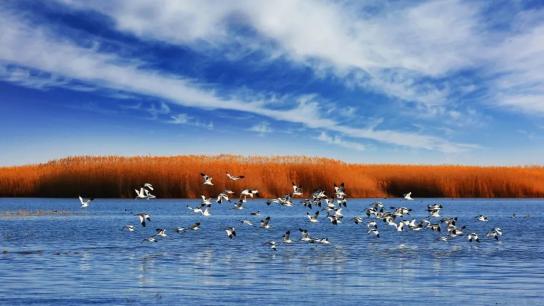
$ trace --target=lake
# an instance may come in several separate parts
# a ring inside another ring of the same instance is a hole
[[[278,305],[299,304],[318,305],[323,304],[416,305],[436,303],[458,305],[464,303],[474,305],[508,304],[527,305],[542,304],[544,295],[544,200],[492,199],[417,199],[413,201],[394,199],[381,200],[386,208],[404,206],[412,209],[411,216],[419,219],[427,216],[426,204],[440,202],[443,206],[441,216],[458,217],[458,225],[466,225],[465,233],[478,232],[481,243],[470,243],[464,235],[446,242],[437,239],[441,234],[428,230],[399,232],[379,220],[380,239],[367,234],[367,218],[362,211],[376,199],[349,199],[342,224],[332,225],[322,212],[319,223],[310,223],[304,214],[309,210],[297,203],[294,207],[266,206],[262,199],[248,201],[244,210],[233,210],[230,204],[214,204],[209,217],[193,214],[185,205],[198,205],[198,200],[171,199],[143,200],[97,199],[86,209],[81,209],[78,199],[5,199],[0,199],[0,304],[52,304],[57,305],[80,304],[186,304],[193,302],[203,305],[248,304]],[[327,237],[332,244],[326,245],[300,242],[299,228],[306,228],[312,236]],[[155,232],[155,228],[166,228],[168,236],[155,243],[142,241]],[[504,233],[499,242],[484,236],[492,227],[501,227]],[[202,229],[178,234],[173,229],[179,226],[186,227],[199,220]],[[140,225],[134,213],[145,212],[151,214],[151,220],[145,228]],[[281,237],[286,230],[290,230],[294,244],[282,244]],[[270,229],[258,228],[259,219],[271,216]],[[44,211],[42,216],[20,216],[14,211]],[[228,226],[235,226],[237,238],[228,239],[224,230]],[[365,216],[364,223],[358,225],[350,220],[355,215]],[[264,244],[271,239],[278,242],[277,252]],[[489,222],[479,222],[474,218],[480,214],[488,215]],[[255,227],[239,224],[241,218],[253,221]],[[126,224],[136,225],[133,233],[123,229]],[[249,216],[250,211],[261,210],[261,216]]]

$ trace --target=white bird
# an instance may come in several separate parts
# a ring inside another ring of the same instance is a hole
[[[433,231],[437,232],[441,232],[441,228],[439,223],[435,223],[437,224],[428,224],[428,227]]]
[[[240,192],[240,196],[248,196],[252,198],[257,194],[259,193],[258,190],[249,189],[245,189]]]
[[[146,221],[151,221],[150,215],[146,213],[140,213],[135,215],[138,216],[140,221],[140,223],[144,228],[146,225]]]
[[[202,206],[196,207],[194,208],[188,205],[187,204],[187,208],[190,210],[194,213],[202,213]]]
[[[407,200],[413,200],[413,198],[411,196],[412,192],[407,192],[409,193],[404,194],[404,199]]]
[[[473,241],[480,242],[478,235],[475,233],[469,233],[471,234],[467,235],[467,239],[471,242]]]
[[[265,244],[269,245],[272,250],[276,251],[277,249],[277,243],[274,241],[270,241]]]
[[[316,223],[320,221],[318,221],[319,211],[318,211],[313,215],[311,215],[307,212],[306,214],[308,218],[311,223]]]
[[[200,206],[195,208],[188,206],[186,207],[194,213],[198,213],[202,214],[202,215],[207,217],[211,215],[209,211],[209,205],[202,205]]]
[[[226,174],[229,179],[233,181],[236,181],[244,178],[246,176],[240,175],[242,176],[237,176],[231,175],[231,174],[227,172]]]
[[[206,217],[208,217],[212,214],[209,212],[209,207],[207,207],[203,210],[202,211],[202,215]]]
[[[270,216],[267,216],[267,217],[261,220],[260,223],[260,227],[262,228],[269,229],[270,227],[270,220],[271,220]]]
[[[297,186],[293,181],[292,186],[293,190],[292,195],[293,197],[297,196],[301,196],[303,195],[302,188],[301,186]]]
[[[316,242],[322,244],[330,244],[330,240],[329,242],[328,238],[319,238],[321,239],[316,239]]]
[[[229,201],[229,195],[225,192],[220,193],[217,197],[216,202],[220,204],[222,204],[223,201]]]
[[[227,237],[231,239],[235,237],[236,236],[236,232],[234,227],[228,227],[225,231],[227,235]]]
[[[493,229],[486,234],[486,237],[495,238],[493,239],[499,240],[499,237],[501,237],[503,233],[502,232],[501,228],[497,228],[499,227]]]
[[[336,207],[334,201],[331,199],[326,198],[325,201],[327,205],[327,210],[334,210]]]
[[[337,198],[337,203],[339,207],[347,207],[347,199],[345,198]]]
[[[197,222],[192,225],[190,227],[191,230],[195,231],[200,229],[200,222]]]
[[[336,225],[340,223],[341,223],[341,217],[339,217],[335,215],[330,215],[327,217],[332,224]]]
[[[280,197],[272,200],[272,203],[277,203],[281,205],[282,206],[290,207],[293,206],[293,201],[292,203],[290,195],[285,195],[284,197]]]
[[[240,220],[240,223],[251,226],[253,226],[253,223],[251,221],[243,219],[244,220]]]
[[[167,237],[166,230],[161,228],[157,228],[156,231],[156,232],[155,236],[166,237]]]
[[[290,230],[286,231],[282,237],[283,242],[289,244],[293,242],[290,238],[290,231],[288,231]]]
[[[299,228],[299,230],[301,234],[301,239],[299,240],[303,241],[308,242],[312,240],[312,239],[309,234],[307,230],[305,229],[303,229]]]
[[[214,186],[213,185],[213,181],[212,183],[213,178],[203,173],[200,173],[201,176],[203,180],[203,184],[206,185]]]
[[[339,199],[343,199],[346,195],[345,191],[345,187],[344,183],[341,183],[338,187],[335,183],[334,185],[335,193],[337,198]]]
[[[150,193],[150,191],[146,189],[144,189],[144,192],[147,200],[156,198],[156,196]]]
[[[483,215],[480,215],[476,217],[478,221],[484,222],[488,222],[489,221],[487,216]]]
[[[79,199],[81,204],[81,208],[87,208],[94,199],[93,198],[85,199],[80,196],[79,195]]]
[[[428,210],[429,213],[431,217],[440,217],[440,209],[431,209],[433,210]]]
[[[463,233],[462,229],[456,227],[450,230],[448,227],[448,229],[450,236],[451,237],[453,238],[458,236],[462,236],[463,234]]]
[[[208,206],[212,204],[211,200],[211,196],[210,198],[207,198],[203,195],[201,195],[202,203],[201,201],[202,205],[208,205]]]
[[[379,232],[377,228],[371,228],[370,230],[369,228],[368,234],[371,234],[378,238],[380,237],[380,236]]]
[[[241,199],[237,201],[234,205],[233,209],[241,210],[244,209],[244,205],[243,207],[244,201]]]
[[[143,187],[138,190],[139,189],[135,189],[136,195],[137,193],[136,199],[148,199],[147,195],[145,191],[146,189],[143,188]]]
[[[124,226],[124,230],[125,229],[130,232],[134,232],[135,230],[135,226],[130,224],[128,224]]]
[[[176,227],[175,229],[176,233],[182,233],[186,231],[187,229],[183,227]]]
[[[312,193],[312,197],[315,201],[316,200],[326,199],[327,197],[324,190],[318,189]]]
[[[146,242],[155,242],[159,241],[155,238],[155,235],[151,236],[143,240],[144,242],[148,241]]]
[[[351,219],[353,220],[355,224],[359,224],[363,222],[363,220],[360,216],[356,216]]]

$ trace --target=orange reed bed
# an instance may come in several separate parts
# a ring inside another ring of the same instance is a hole
[[[156,187],[155,194],[162,198],[193,198],[202,195],[212,196],[227,188],[237,192],[245,188],[259,189],[261,197],[274,197],[281,196],[291,191],[291,181],[302,185],[306,194],[317,188],[323,188],[331,192],[334,183],[345,182],[349,197],[395,197],[412,190],[414,197],[544,197],[544,167],[533,166],[521,167],[487,167],[444,165],[437,166],[425,165],[400,165],[388,164],[380,165],[352,164],[330,159],[294,156],[263,157],[255,156],[246,157],[229,155],[209,156],[190,155],[167,157],[121,157],[117,156],[97,157],[87,156],[66,158],[42,164],[11,167],[0,167],[0,197],[75,197],[79,195],[91,197],[116,197],[131,198],[135,195],[134,189],[149,181]],[[200,175],[202,171],[213,177],[214,186],[203,186]],[[228,171],[235,175],[246,175],[245,179],[236,182],[228,181],[224,174]]]

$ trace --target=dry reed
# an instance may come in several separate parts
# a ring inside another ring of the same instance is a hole
[[[193,198],[202,195],[212,196],[227,188],[237,192],[245,188],[259,189],[261,197],[275,197],[291,192],[291,181],[302,185],[306,196],[312,189],[323,188],[331,192],[334,183],[345,182],[349,197],[395,197],[412,190],[414,197],[544,197],[544,167],[537,166],[515,167],[490,167],[443,165],[382,165],[352,164],[330,159],[294,156],[261,157],[257,156],[244,157],[231,155],[205,156],[190,155],[169,157],[121,157],[117,156],[97,157],[87,156],[66,158],[42,164],[0,168],[0,197],[75,197],[79,195],[97,197],[114,197],[133,198],[135,188],[147,182],[152,183],[156,188],[155,194],[161,198]],[[204,172],[214,177],[214,186],[203,186],[199,172]],[[235,182],[229,181],[224,174],[228,171],[236,175],[245,175],[246,179]]]

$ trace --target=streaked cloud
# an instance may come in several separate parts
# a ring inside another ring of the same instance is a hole
[[[273,131],[268,122],[264,121],[263,121],[249,128],[248,131],[255,132],[261,135],[267,134],[272,132]]]
[[[270,107],[276,102],[267,100],[255,99],[251,96],[237,96],[235,92],[228,96],[220,96],[207,84],[202,84],[184,77],[148,68],[138,59],[127,59],[112,53],[99,51],[99,42],[95,42],[89,47],[79,45],[67,39],[55,37],[46,29],[30,24],[19,15],[5,11],[1,13],[0,27],[4,29],[0,34],[0,60],[29,69],[46,72],[100,87],[155,97],[182,106],[208,110],[219,109],[239,111],[266,117],[271,119],[304,125],[309,128],[322,129],[344,134],[351,137],[368,139],[389,144],[447,152],[463,150],[472,146],[448,141],[438,137],[399,131],[367,129],[360,129],[341,125],[335,119],[322,116],[323,111],[318,99],[312,94],[287,98],[290,103],[290,107],[281,109]],[[164,104],[159,108],[150,110],[152,116],[169,113]]]
[[[310,67],[318,73],[332,73],[351,84],[395,98],[424,105],[419,110],[442,114],[448,111],[435,112],[434,107],[449,108],[463,90],[454,80],[454,74],[469,70],[480,70],[488,77],[485,84],[476,84],[489,93],[485,98],[486,103],[528,113],[543,113],[543,87],[542,72],[543,10],[539,9],[510,13],[514,17],[511,24],[512,32],[494,28],[493,20],[485,15],[494,5],[479,2],[451,0],[377,4],[373,1],[367,2],[290,0],[269,2],[259,2],[247,0],[230,1],[226,3],[214,1],[183,2],[138,0],[132,1],[85,1],[67,0],[63,2],[75,8],[95,10],[112,18],[118,30],[128,32],[143,39],[161,41],[171,44],[190,45],[196,48],[220,48],[234,41],[243,41],[239,45],[250,49],[263,48],[272,58],[281,56]],[[251,40],[232,31],[236,25],[249,26],[261,36],[261,42]],[[465,111],[457,107],[456,112]]]
[[[365,150],[365,146],[361,144],[354,142],[347,141],[338,136],[332,136],[328,134],[325,132],[321,132],[318,137],[316,137],[317,140],[330,144],[335,145],[349,149],[359,151],[363,151]]]

